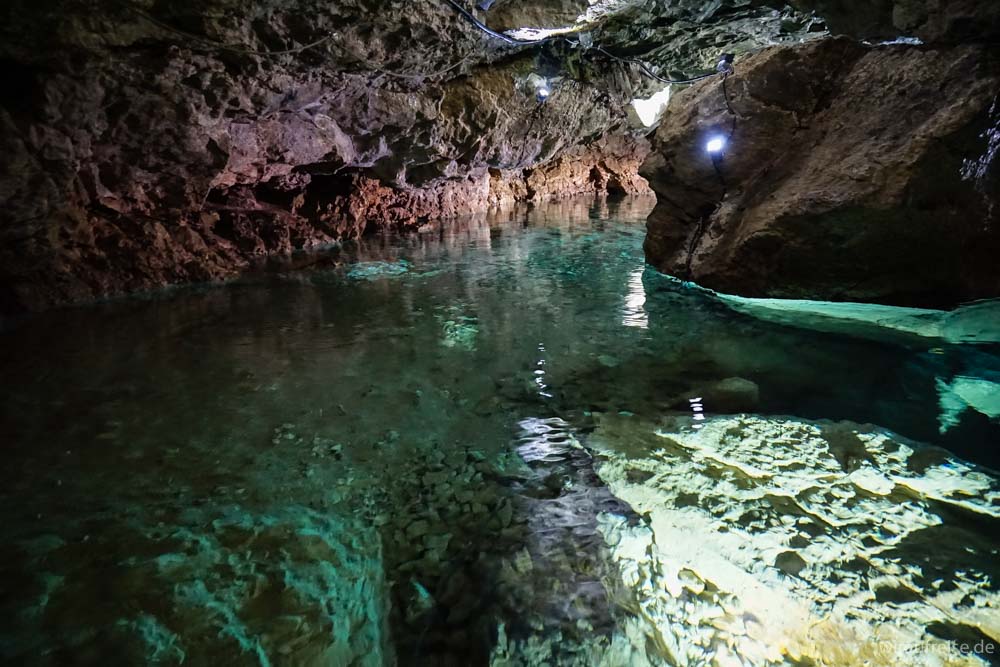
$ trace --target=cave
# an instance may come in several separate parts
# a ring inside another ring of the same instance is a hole
[[[1000,2],[989,0],[121,0],[8,0],[0,10],[0,197],[0,437],[3,443],[0,661],[20,665],[217,665],[581,667],[971,666],[1000,664]]]

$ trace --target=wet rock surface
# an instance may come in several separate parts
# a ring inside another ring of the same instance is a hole
[[[659,199],[648,223],[647,258],[660,269],[717,290],[739,295],[872,302],[935,307],[1000,294],[1000,278],[993,261],[1000,247],[998,168],[994,148],[995,125],[1000,117],[1000,66],[991,47],[971,45],[943,48],[900,46],[868,47],[846,39],[826,39],[795,47],[773,48],[747,58],[726,82],[704,81],[676,95],[656,135],[654,150],[643,169]],[[723,151],[709,156],[705,144],[715,135],[728,140]]]
[[[0,169],[0,311],[17,312],[178,283],[223,280],[244,273],[264,258],[327,246],[377,230],[407,229],[489,208],[581,193],[639,193],[648,188],[635,169],[649,149],[629,102],[657,93],[663,85],[618,58],[640,58],[662,76],[679,77],[711,71],[721,51],[735,52],[739,61],[765,46],[813,39],[830,29],[857,39],[920,38],[929,49],[883,48],[867,51],[857,42],[750,56],[729,83],[739,127],[717,173],[700,152],[703,131],[727,131],[732,119],[713,79],[680,96],[648,168],[664,201],[651,226],[649,256],[660,268],[743,294],[813,297],[941,306],[998,292],[995,277],[986,267],[997,248],[995,226],[997,118],[995,45],[1000,17],[994,3],[922,0],[755,2],[498,1],[488,12],[472,10],[494,28],[574,28],[567,37],[536,46],[513,46],[478,30],[445,2],[391,3],[284,0],[181,2],[58,0],[40,4],[16,0],[2,9],[0,57],[11,82],[0,101],[4,163]],[[532,77],[545,76],[553,93],[544,104],[536,103]]]

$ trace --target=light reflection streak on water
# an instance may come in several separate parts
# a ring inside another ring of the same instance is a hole
[[[645,310],[646,294],[642,279],[644,271],[644,266],[630,272],[627,284],[628,290],[623,308],[622,325],[625,326],[646,329],[648,328],[648,315]]]
[[[693,424],[693,428],[697,430],[702,428],[704,424],[702,423],[705,418],[704,409],[701,396],[689,399],[689,403],[693,413],[693,418],[697,423]]]
[[[517,425],[523,430],[517,452],[526,463],[540,461],[563,461],[570,446],[569,431],[570,425],[559,417],[541,418],[530,417],[520,421]]]
[[[535,377],[534,381],[538,388],[538,394],[546,398],[551,398],[552,394],[547,392],[548,386],[545,382],[545,378],[546,372],[544,368],[546,362],[544,356],[545,348],[543,343],[539,343],[538,350],[542,356],[536,363],[537,368],[534,372]]]

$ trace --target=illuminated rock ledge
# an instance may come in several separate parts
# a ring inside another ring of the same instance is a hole
[[[646,635],[662,659],[672,665],[985,665],[973,651],[997,651],[1000,628],[998,608],[996,519],[1000,516],[1000,488],[995,477],[934,449],[924,448],[858,425],[737,416],[707,420],[699,431],[678,422],[661,427],[632,418],[604,417],[590,441],[600,462],[597,470],[616,496],[629,503],[645,521],[633,527],[616,515],[603,516],[603,529]]]

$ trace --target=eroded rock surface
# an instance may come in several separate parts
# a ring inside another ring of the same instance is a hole
[[[995,259],[1000,249],[1000,164],[995,159],[995,136],[1000,118],[1000,64],[988,46],[926,48],[903,45],[871,47],[842,38],[771,49],[747,58],[724,86],[716,79],[700,83],[677,95],[656,135],[654,151],[642,170],[658,195],[658,205],[649,219],[646,249],[649,260],[664,271],[728,293],[752,296],[861,301],[935,307],[1000,294],[1000,279]],[[724,151],[713,160],[705,146],[713,135],[729,139]]]
[[[669,417],[660,424],[606,416],[590,441],[599,460],[598,475],[646,521],[632,527],[620,518],[606,514],[604,529],[652,649],[666,664],[690,666],[757,665],[983,665],[989,663],[998,637],[995,543],[977,528],[994,525],[998,517],[997,478],[940,450],[917,445],[875,428],[851,424],[744,416],[705,419],[699,429]]]

